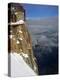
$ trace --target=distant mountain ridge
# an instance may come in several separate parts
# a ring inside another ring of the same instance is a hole
[[[45,18],[38,19],[40,18],[32,19],[28,19],[26,20],[28,25],[45,25],[43,26],[48,25],[58,25],[58,17],[56,16],[53,17]]]

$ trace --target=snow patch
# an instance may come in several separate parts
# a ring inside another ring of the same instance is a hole
[[[22,20],[20,20],[16,22],[10,22],[9,25],[15,25],[24,24],[24,21]]]
[[[11,66],[10,64],[11,68],[11,77],[15,77],[26,76],[36,76],[36,74],[26,63],[23,59],[21,55],[20,57],[20,54],[15,53],[11,53],[10,52],[9,57],[11,57]]]

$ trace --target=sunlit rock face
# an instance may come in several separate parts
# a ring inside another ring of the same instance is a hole
[[[23,56],[22,57],[27,64],[32,68],[33,71],[34,69],[34,73],[35,71],[38,75],[38,68],[36,62],[36,60],[33,54],[32,45],[31,37],[30,36],[29,32],[25,23],[25,11],[21,5],[20,4],[16,5],[18,4],[13,4],[12,2],[11,7],[11,11],[9,7],[10,16],[9,14],[9,20],[8,33],[8,41],[9,43],[8,48],[9,54],[12,53],[12,54],[16,53],[21,55],[19,56]]]

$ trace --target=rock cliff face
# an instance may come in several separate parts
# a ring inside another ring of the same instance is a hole
[[[14,54],[15,53],[20,54],[20,57],[21,55],[24,60],[34,71],[35,72],[38,74],[38,70],[36,62],[36,60],[33,54],[32,45],[31,38],[29,32],[25,23],[25,11],[21,5],[19,4],[17,5],[16,3],[12,3],[9,5],[9,10],[8,8],[9,11],[8,12],[9,16],[8,14],[9,21],[8,19],[9,23],[8,30],[8,44],[9,42],[8,47],[8,51],[10,55],[10,53]]]

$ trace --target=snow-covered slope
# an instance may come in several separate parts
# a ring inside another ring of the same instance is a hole
[[[9,57],[11,57],[11,76],[14,77],[27,76],[35,76],[36,74],[24,61],[23,59],[19,54],[15,53],[11,53],[10,52]]]

